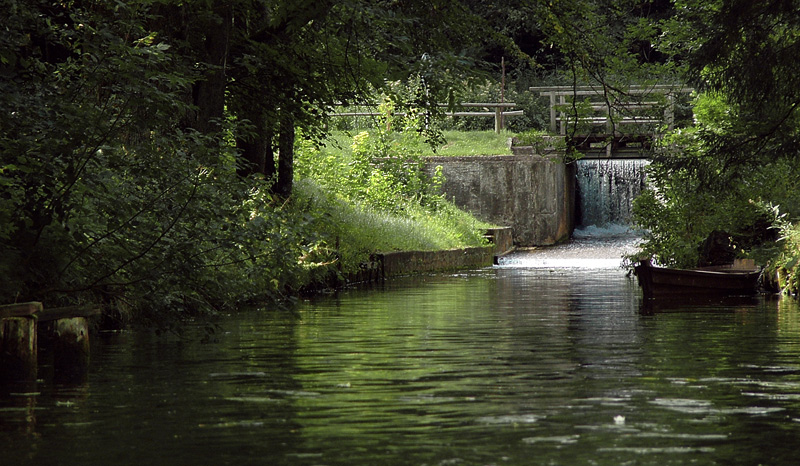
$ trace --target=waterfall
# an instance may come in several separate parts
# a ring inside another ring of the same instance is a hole
[[[602,228],[617,226],[622,226],[626,227],[630,225],[632,200],[641,193],[645,185],[645,167],[650,161],[642,159],[582,159],[577,162],[577,181],[576,186],[577,196],[576,207],[577,211],[576,224],[579,228],[594,226]]]

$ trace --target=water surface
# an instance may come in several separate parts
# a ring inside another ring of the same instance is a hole
[[[34,392],[0,399],[0,464],[5,465],[249,465],[362,465],[695,464],[796,464],[800,457],[795,444],[800,435],[800,312],[796,301],[759,298],[742,303],[717,303],[644,309],[636,282],[614,263],[589,267],[552,262],[543,266],[535,251],[511,257],[501,266],[468,272],[394,280],[376,289],[354,289],[302,301],[291,312],[275,310],[246,311],[223,319],[214,333],[199,324],[180,337],[131,332],[102,334],[94,340],[92,367],[86,384],[70,387],[54,386],[45,378]]]

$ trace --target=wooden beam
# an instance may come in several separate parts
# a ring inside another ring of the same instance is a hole
[[[70,318],[62,318],[55,321],[54,362],[54,382],[64,384],[76,384],[85,382],[88,370],[90,355],[89,326],[85,317],[74,317]]]
[[[495,111],[471,112],[468,111],[464,112],[447,112],[446,116],[479,116],[488,117],[497,115]],[[343,112],[341,113],[333,113],[329,116],[347,117],[366,116],[378,116],[383,114],[376,112]],[[524,110],[516,110],[514,111],[504,111],[501,113],[505,116],[517,116],[524,115]],[[405,112],[393,113],[396,116],[405,116]]]
[[[26,317],[34,315],[42,310],[42,302],[26,302],[24,303],[18,303],[0,306],[0,319],[14,317]]]
[[[657,119],[624,117],[626,118],[617,118],[613,119],[614,123],[619,124],[654,124],[663,123],[663,120]],[[610,121],[610,119],[606,117],[587,117],[585,118],[579,118],[577,122],[582,123],[596,125],[601,125]],[[563,118],[559,117],[556,121],[572,123],[576,120],[573,118]]]
[[[476,107],[499,108],[512,108],[518,105],[515,103],[511,103],[507,102],[503,103],[472,103],[468,102],[466,103],[462,103],[454,106],[469,107]]]
[[[69,318],[80,317],[86,318],[99,315],[101,314],[101,310],[99,307],[80,305],[71,306],[55,308],[51,308],[40,310],[37,314],[39,321],[49,321]]]

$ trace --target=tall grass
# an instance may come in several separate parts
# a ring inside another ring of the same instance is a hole
[[[484,231],[493,225],[478,220],[442,198],[435,211],[409,202],[400,213],[383,211],[361,203],[355,203],[329,191],[312,179],[304,177],[295,184],[295,194],[300,204],[306,205],[320,220],[318,228],[330,247],[334,247],[343,272],[353,272],[374,253],[381,252],[423,250],[441,250],[485,245]]]
[[[355,138],[345,133],[336,133],[323,148],[304,145],[297,151],[296,170],[298,177],[295,188],[296,203],[317,219],[317,229],[330,251],[335,251],[324,262],[335,256],[341,270],[345,272],[355,271],[372,253],[408,250],[441,250],[485,245],[484,231],[492,226],[459,209],[436,191],[436,180],[427,178],[421,170],[420,159],[424,143],[415,138],[404,137],[393,140],[388,157],[401,162],[386,164],[387,153],[369,155],[371,150],[385,149],[385,145],[373,145],[368,141],[375,136],[361,135]],[[481,147],[496,147],[503,137],[486,132],[472,137],[452,138],[458,142],[450,150],[460,155],[468,155],[464,148],[468,139],[490,141]],[[504,140],[502,148],[507,151]]]

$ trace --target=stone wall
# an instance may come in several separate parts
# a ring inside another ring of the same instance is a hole
[[[534,154],[529,148],[526,154],[506,156],[432,157],[427,158],[427,171],[432,175],[437,165],[441,165],[446,181],[443,188],[446,197],[460,207],[474,214],[479,219],[499,225],[512,227],[516,245],[523,246],[549,245],[568,239],[574,226],[574,193],[575,175],[573,166],[555,162]]]

